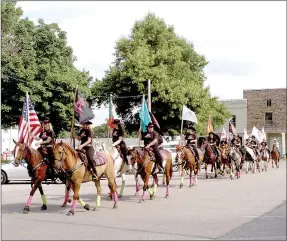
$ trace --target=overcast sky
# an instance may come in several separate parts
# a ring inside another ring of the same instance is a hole
[[[80,69],[89,70],[93,77],[102,78],[109,65],[114,59],[113,54],[116,40],[123,36],[127,36],[136,20],[141,20],[149,12],[155,13],[158,17],[163,18],[168,25],[174,25],[176,33],[193,42],[197,52],[204,55],[210,63],[205,69],[207,77],[206,85],[210,86],[211,94],[222,99],[239,99],[243,97],[243,89],[280,88],[286,88],[286,1],[276,2],[271,1],[267,2],[196,2],[192,1],[178,2],[150,2],[105,2],[93,1],[85,2],[81,1],[73,2],[47,1],[41,2],[28,1],[17,3],[23,8],[24,15],[35,21],[42,17],[48,23],[56,22],[67,33],[68,43],[73,49],[78,60],[75,64]],[[103,109],[95,112],[96,116],[93,124],[101,124],[108,116],[108,109]]]

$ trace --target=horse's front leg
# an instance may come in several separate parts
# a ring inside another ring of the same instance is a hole
[[[38,188],[41,195],[41,197],[43,204],[41,208],[41,210],[47,210],[47,200],[43,190],[42,183],[39,183]]]
[[[153,177],[154,183],[153,187],[153,191],[151,192],[150,190],[152,189],[149,189],[150,199],[151,200],[155,199],[158,185],[158,179],[157,174],[154,174]]]
[[[26,203],[25,208],[24,206],[23,213],[25,214],[29,213],[32,200],[33,196],[39,185],[39,183],[40,183],[44,180],[36,179],[36,182],[35,180],[33,187],[32,185],[32,190],[30,191],[30,195],[27,202]]]
[[[121,176],[122,182],[119,196],[117,197],[122,198],[123,193],[125,186],[126,181],[126,177],[125,173],[122,173]]]
[[[190,171],[189,179],[190,177],[190,183],[189,187],[190,189],[193,185],[193,181],[192,172],[193,170],[191,166],[189,169]]]
[[[214,178],[217,178],[217,170],[218,170],[217,166],[217,162],[215,161],[213,165],[214,166],[214,170],[215,174],[214,173]]]
[[[184,168],[183,164],[179,166],[180,172],[180,178],[181,176],[180,181],[180,187],[179,185],[180,189],[183,188],[184,178],[184,173],[185,175]]]
[[[152,191],[152,189],[151,191],[148,185],[149,178],[150,174],[147,174],[143,177],[145,178],[142,178],[144,183],[143,188],[143,193],[141,198],[139,202],[140,203],[145,201],[146,191],[148,190],[151,195]]]
[[[64,201],[62,205],[62,207],[66,207],[68,202],[70,203],[71,201],[70,196],[69,198],[71,190],[70,182],[67,180],[65,186],[65,197]]]
[[[207,163],[205,163],[205,173],[206,179],[208,179],[207,168],[208,164],[207,166]]]
[[[140,189],[139,184],[139,179],[138,174],[135,174],[136,190],[135,195],[136,196],[137,195]]]

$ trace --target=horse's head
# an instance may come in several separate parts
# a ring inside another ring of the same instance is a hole
[[[176,155],[175,160],[177,161],[185,159],[184,158],[184,153],[183,148],[184,150],[183,146],[177,145],[176,148]]]
[[[74,157],[77,161],[77,153],[69,146],[61,141],[60,143],[56,143],[53,147],[53,153],[55,158],[54,165],[55,168],[61,168],[65,169],[67,168],[67,164],[66,162],[69,157],[70,156]]]
[[[129,148],[128,146],[127,150],[128,148],[128,158],[131,165],[133,166],[139,161],[140,157],[138,152],[135,147]]]
[[[27,158],[27,153],[28,155],[27,150],[28,146],[24,143],[22,142],[24,141],[20,142],[16,142],[13,138],[13,142],[14,142],[16,146],[15,147],[14,155],[15,159],[14,162],[15,167],[18,167],[20,163],[20,161]]]

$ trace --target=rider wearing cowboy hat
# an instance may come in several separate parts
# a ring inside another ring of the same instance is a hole
[[[144,141],[144,145],[146,149],[152,148],[158,165],[162,172],[164,170],[163,163],[163,159],[159,151],[158,145],[159,135],[153,128],[155,126],[150,122],[147,127],[147,132],[142,133],[142,138]]]
[[[262,148],[261,152],[262,151],[265,149],[266,149],[270,156],[270,150],[268,148],[266,139],[264,138],[261,143]]]
[[[54,173],[53,165],[54,163],[53,146],[54,142],[55,134],[52,128],[49,117],[44,117],[42,123],[42,130],[38,138],[31,133],[30,134],[34,139],[38,141],[42,139],[42,142],[39,142],[35,143],[35,146],[40,146],[38,149],[42,155],[44,161],[48,161],[49,167],[48,169],[53,179]],[[44,152],[45,148],[47,151],[47,153]]]
[[[218,146],[220,140],[219,136],[212,132],[211,131],[208,135],[207,140],[213,149],[213,150],[217,157],[219,157],[219,154],[217,149],[216,146]]]
[[[127,146],[124,140],[124,135],[125,135],[123,126],[120,124],[120,120],[118,119],[116,119],[113,121],[114,127],[112,131],[112,137],[113,145],[114,147],[118,146],[123,156],[123,158],[126,163],[128,167],[128,171],[132,170],[131,169],[131,164],[130,166],[127,158],[128,154]]]
[[[197,163],[199,160],[199,154],[197,148],[197,141],[196,130],[193,126],[189,125],[191,126],[188,126],[187,132],[185,136],[186,143],[186,147],[193,150],[195,152],[195,156]]]
[[[94,173],[93,174],[93,178],[97,178],[97,173],[96,168],[94,164],[94,153],[95,153],[94,149],[92,145],[92,132],[90,128],[90,125],[93,123],[89,121],[84,121],[86,122],[82,122],[82,128],[78,136],[74,135],[76,136],[74,137],[82,143],[76,148],[79,150],[83,149],[86,153],[86,155],[88,162]]]

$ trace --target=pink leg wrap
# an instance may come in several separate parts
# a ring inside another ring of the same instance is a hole
[[[140,191],[139,190],[139,185],[140,184],[136,183],[136,192]]]
[[[115,205],[116,204],[118,203],[118,197],[117,192],[114,192],[113,195]]]
[[[169,195],[169,185],[167,185],[166,190],[166,194]]]
[[[190,176],[190,185],[194,184],[193,183],[193,179],[191,175]]]
[[[145,199],[146,192],[144,191],[143,190],[142,199]]]
[[[28,200],[26,204],[26,206],[30,207],[32,201],[32,197],[34,196],[29,196]]]
[[[64,203],[67,203],[69,199],[69,191],[66,191]]]
[[[73,200],[72,203],[72,210],[75,211],[76,207],[76,200]]]

